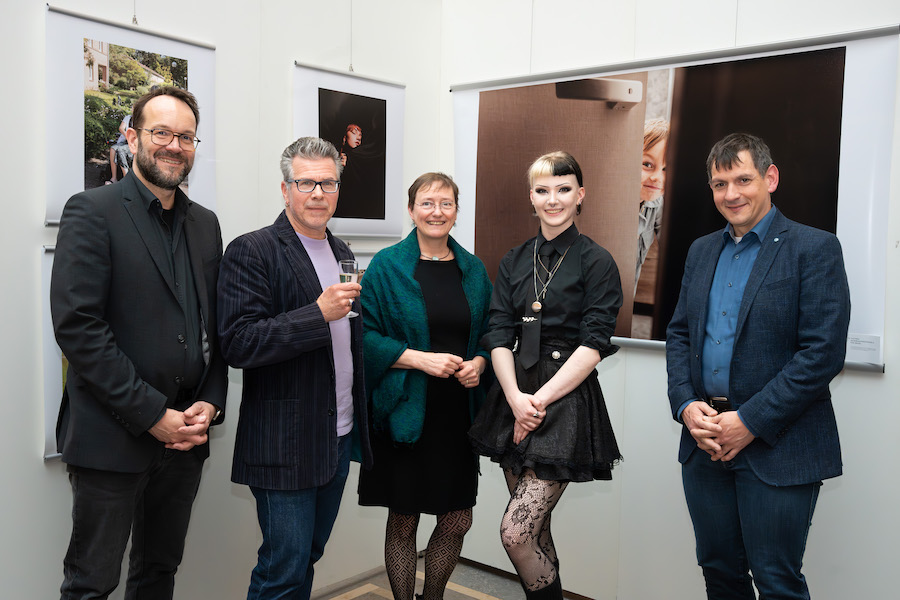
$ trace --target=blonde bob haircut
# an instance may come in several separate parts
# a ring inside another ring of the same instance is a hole
[[[529,187],[533,187],[536,178],[546,176],[556,176],[575,175],[579,187],[583,187],[583,180],[581,168],[575,158],[570,154],[564,151],[555,151],[543,155],[536,159],[529,168],[527,172]]]

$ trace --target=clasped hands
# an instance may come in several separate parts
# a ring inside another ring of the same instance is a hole
[[[713,461],[734,459],[755,437],[746,427],[736,411],[729,411],[720,414],[707,403],[700,401],[693,401],[682,411],[682,421],[688,429],[692,437],[696,440],[698,447],[708,453]]]
[[[447,378],[453,375],[464,388],[473,388],[478,386],[480,382],[480,377],[485,365],[483,358],[477,357],[471,360],[465,360],[461,357],[450,353],[430,352],[423,352],[419,368],[427,374],[437,377]]]
[[[513,440],[515,444],[519,443],[532,431],[538,428],[542,423],[546,415],[546,408],[542,402],[533,395],[524,393],[520,391],[508,401],[515,419],[513,434]]]
[[[164,443],[167,449],[186,451],[196,446],[206,443],[208,439],[207,431],[216,413],[216,406],[204,401],[197,401],[183,412],[174,409],[168,408],[163,416],[149,431],[156,439]]]

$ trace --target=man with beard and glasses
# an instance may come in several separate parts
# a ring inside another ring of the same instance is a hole
[[[57,428],[57,442],[73,488],[73,529],[65,560],[61,598],[107,598],[119,583],[122,560],[129,534],[133,538],[125,598],[173,598],[174,575],[182,559],[185,536],[204,461],[209,456],[207,428],[221,421],[226,399],[226,368],[216,336],[216,288],[222,245],[219,223],[213,212],[189,200],[178,187],[192,169],[197,142],[198,107],[193,95],[176,87],[161,87],[141,97],[134,105],[132,126],[125,133],[134,158],[133,168],[120,182],[76,194],[67,203],[61,219],[51,280],[50,301],[56,340],[69,362]]]

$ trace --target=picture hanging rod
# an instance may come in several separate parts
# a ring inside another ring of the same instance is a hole
[[[57,13],[94,22],[105,25],[116,27],[150,35],[211,50],[215,50],[215,45],[185,38],[124,23],[114,21],[58,7],[52,6],[48,3],[47,6],[48,11]]]
[[[357,72],[326,68],[294,60],[294,65],[298,67],[315,70],[319,71],[373,82],[387,85],[403,89],[407,86],[405,84],[383,79],[362,75]]]
[[[627,337],[611,336],[611,343],[624,347],[658,351],[665,351],[665,340],[640,339]],[[850,370],[885,373],[885,365],[880,363],[870,363],[858,361],[844,361],[844,367]]]
[[[526,75],[508,78],[452,85],[449,91],[456,92],[513,86],[541,81],[584,77],[601,73],[637,70],[650,70],[654,67],[661,66],[669,67],[679,63],[703,62],[743,54],[756,54],[770,52],[779,52],[791,49],[834,44],[898,34],[900,30],[900,24],[810,38],[797,39],[752,46],[742,46],[682,55],[667,56],[560,71]]]

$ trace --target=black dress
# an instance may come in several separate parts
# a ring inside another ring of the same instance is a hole
[[[575,349],[581,345],[596,349],[604,359],[619,349],[610,342],[622,297],[618,270],[610,253],[572,227],[548,242],[541,235],[510,251],[501,262],[492,297],[489,328],[481,343],[486,349],[505,347],[515,351],[518,388],[526,393],[534,393],[555,374]],[[609,480],[614,464],[621,459],[597,377],[594,370],[575,390],[548,406],[543,423],[516,446],[513,441],[514,417],[498,381],[493,386],[470,431],[470,439],[474,449],[517,475],[529,467],[540,479],[560,481]],[[547,256],[544,264],[554,265],[563,258],[542,300],[538,362],[526,369],[522,366],[520,354],[523,327],[537,315],[530,308],[535,299],[533,275],[536,249],[542,249]]]
[[[374,465],[370,471],[360,470],[359,504],[369,506],[384,506],[400,514],[424,513],[437,515],[474,506],[477,489],[477,456],[472,452],[467,436],[470,423],[468,392],[455,377],[441,378],[428,376],[424,429],[419,439],[413,446],[397,446],[388,437],[377,435],[373,441]],[[466,355],[470,322],[469,306],[462,287],[461,274],[456,261],[433,261],[419,260],[415,275],[424,296],[432,351]]]

